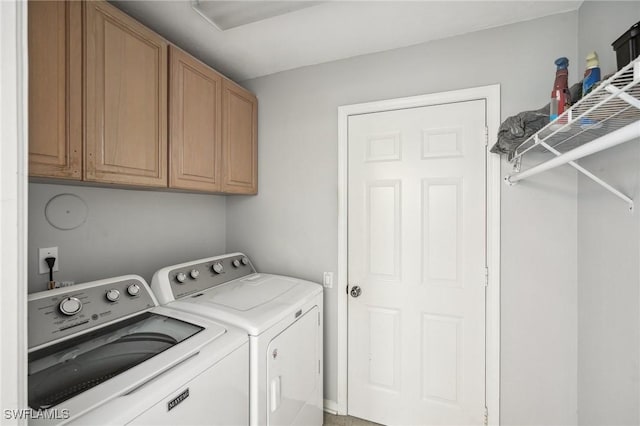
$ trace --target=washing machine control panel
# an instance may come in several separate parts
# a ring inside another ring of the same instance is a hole
[[[168,278],[174,298],[179,299],[207,289],[211,288],[256,272],[248,257],[241,254],[221,256],[182,265],[168,271]]]
[[[82,284],[30,294],[28,302],[28,347],[32,348],[100,325],[157,306],[144,279],[134,275]]]

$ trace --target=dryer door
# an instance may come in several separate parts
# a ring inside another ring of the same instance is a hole
[[[311,417],[323,416],[315,403],[315,397],[322,382],[320,375],[320,341],[319,308],[315,306],[273,339],[268,346],[267,355],[267,381],[268,425],[273,426],[286,426],[308,424]]]

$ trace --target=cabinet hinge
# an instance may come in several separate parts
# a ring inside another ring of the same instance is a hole
[[[484,409],[484,426],[488,426],[489,423],[488,418],[488,409],[486,406]]]
[[[485,287],[488,287],[489,279],[489,271],[488,267],[485,267],[484,282]]]
[[[319,327],[321,322],[320,319],[320,315],[319,311],[317,317],[318,321],[318,325]]]
[[[485,138],[485,146],[488,146],[489,140],[489,130],[487,126],[485,126],[484,134]]]
[[[322,373],[321,372],[321,364],[319,359],[318,361],[318,374]]]

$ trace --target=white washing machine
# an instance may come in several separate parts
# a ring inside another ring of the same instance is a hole
[[[248,258],[240,252],[165,267],[154,274],[151,287],[160,303],[171,308],[204,316],[240,327],[248,332],[250,344],[250,424],[256,426],[323,425],[323,287],[319,284],[283,276],[257,273]]]
[[[129,275],[31,294],[28,299],[28,392],[30,424],[121,425],[249,425],[249,350],[246,332],[205,318],[159,306],[145,281],[139,276]]]

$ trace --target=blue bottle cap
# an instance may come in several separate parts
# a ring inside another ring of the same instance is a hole
[[[554,62],[557,67],[557,70],[563,70],[568,68],[569,62],[568,58],[564,57],[561,57],[557,59]]]

